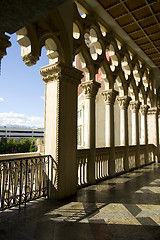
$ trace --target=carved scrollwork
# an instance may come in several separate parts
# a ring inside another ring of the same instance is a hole
[[[35,63],[39,60],[39,56],[35,55],[34,55],[31,53],[28,54],[23,56],[22,60],[24,61],[27,66],[31,66],[37,64]]]
[[[85,96],[86,94],[86,98],[91,98],[91,97],[95,98],[97,94],[99,87],[100,89],[101,84],[95,81],[91,80],[91,81],[84,82],[79,85],[83,88],[84,92]]]
[[[129,105],[129,103],[131,100],[132,99],[128,96],[121,96],[123,97],[119,97],[117,98],[120,108],[123,109],[127,109]]]
[[[112,90],[106,90],[101,93],[103,95],[105,103],[108,105],[114,104],[116,97],[118,94],[118,92],[114,90],[110,89]]]
[[[140,102],[137,100],[135,101],[131,101],[130,103],[131,111],[135,113],[137,113],[139,110],[140,106]]]
[[[141,105],[140,108],[141,115],[146,115],[148,111],[149,107],[148,105]]]
[[[41,68],[40,74],[41,74],[43,78],[41,79],[45,82],[54,81],[59,79],[60,80],[64,80],[69,81],[77,85],[80,84],[80,80],[84,77],[83,76],[81,71],[70,66],[68,66],[62,63],[57,63],[55,64],[48,65],[46,66]]]

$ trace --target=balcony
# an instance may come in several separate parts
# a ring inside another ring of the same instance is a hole
[[[160,182],[159,177],[160,171],[160,167],[159,163],[154,163],[121,175],[119,175],[115,178],[111,178],[78,190],[77,195],[69,199],[58,201],[47,199],[44,197],[31,201],[27,205],[23,204],[20,211],[19,206],[11,208],[0,213],[0,239],[22,239],[26,240],[31,239],[35,239],[39,240],[44,239],[48,240],[55,239],[55,240],[62,239],[72,240],[73,239],[103,239],[149,239],[158,239],[160,234],[159,221],[160,208],[159,207],[159,186]],[[104,159],[105,154],[101,154],[101,159]],[[103,177],[100,173],[99,177]]]

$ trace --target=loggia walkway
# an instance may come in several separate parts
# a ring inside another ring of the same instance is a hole
[[[100,240],[127,240],[155,240],[160,238],[160,164],[154,163],[147,166],[119,176],[115,178],[108,179],[95,185],[80,189],[75,197],[61,201],[54,201],[46,199],[41,199],[28,203],[26,208],[14,208],[0,212],[0,239],[15,240]]]

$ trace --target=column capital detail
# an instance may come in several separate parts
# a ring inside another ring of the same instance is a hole
[[[71,66],[68,66],[63,63],[55,63],[57,64],[53,64],[42,67],[40,73],[42,76],[42,80],[46,83],[53,81],[61,80],[65,80],[69,82],[71,82],[77,85],[79,85],[81,81],[80,81],[83,77],[82,72],[79,70]]]
[[[129,105],[129,103],[131,100],[132,99],[128,96],[124,96],[120,97],[117,97],[117,99],[119,103],[120,108],[123,109],[127,109]]]
[[[138,113],[140,106],[140,102],[137,100],[133,101],[135,100],[130,101],[131,112],[132,111],[134,113]]]
[[[111,105],[112,104],[113,105],[115,101],[117,94],[118,96],[118,91],[117,91],[110,89],[109,90],[105,90],[101,92],[101,94],[104,98],[104,100],[106,104],[107,105]]]
[[[85,96],[86,94],[86,98],[95,98],[101,85],[100,83],[93,80],[89,80],[91,81],[87,81],[80,84],[80,85],[83,89],[84,91]]]
[[[149,107],[148,114],[148,115],[157,114],[158,114],[158,108],[156,107],[151,107],[150,109]]]
[[[5,32],[0,30],[0,61],[6,54],[6,48],[10,47],[11,46],[11,42],[9,41],[10,37],[6,35],[5,36]]]
[[[140,111],[141,115],[146,115],[148,111],[149,107],[148,105],[141,105],[140,107]]]

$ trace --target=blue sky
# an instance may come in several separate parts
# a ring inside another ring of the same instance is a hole
[[[40,68],[46,65],[50,62],[47,57],[45,48],[43,48],[40,60],[35,65],[30,67],[26,66],[21,57],[21,51],[20,46],[17,42],[16,34],[13,34],[10,40],[12,44],[11,48],[7,48],[7,55],[3,57],[1,64],[0,87],[0,126],[13,125],[19,125],[29,127],[43,127],[44,123],[44,95],[45,85],[40,74]]]

